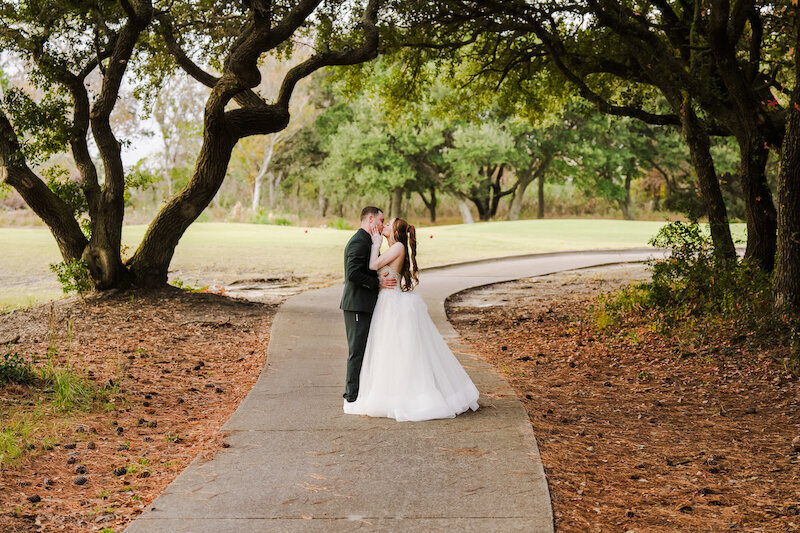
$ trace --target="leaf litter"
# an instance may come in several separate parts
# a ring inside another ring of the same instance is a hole
[[[97,388],[109,382],[116,386],[114,401],[64,413],[53,410],[48,394],[40,385],[0,387],[0,419],[27,416],[38,410],[40,420],[32,450],[24,454],[18,463],[0,468],[0,531],[56,531],[85,532],[108,528],[120,531],[148,506],[193,459],[208,460],[220,449],[229,446],[220,429],[256,381],[265,364],[270,329],[280,298],[268,303],[258,303],[210,293],[197,293],[170,289],[146,293],[121,292],[108,296],[66,299],[42,305],[0,316],[0,338],[20,337],[15,344],[5,346],[28,358],[37,357],[41,366],[50,342],[48,330],[53,323],[58,364],[65,365],[67,354],[76,373]],[[60,431],[49,431],[48,421],[60,425]],[[78,484],[75,467],[81,467],[83,482]],[[30,502],[31,496],[40,496],[41,502]]]
[[[696,531],[800,531],[800,450],[791,444],[800,433],[800,390],[797,379],[775,363],[770,353],[782,349],[727,330],[725,324],[715,324],[693,339],[674,338],[656,331],[641,316],[618,330],[597,331],[589,310],[598,295],[647,278],[643,265],[626,265],[582,270],[494,285],[457,294],[447,301],[448,317],[463,339],[509,381],[529,414],[547,475],[558,531],[614,531],[637,532]]]

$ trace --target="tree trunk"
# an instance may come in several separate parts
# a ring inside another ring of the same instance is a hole
[[[682,120],[682,127],[685,140],[689,148],[691,160],[697,176],[703,201],[706,208],[715,255],[720,258],[728,260],[735,259],[736,253],[730,230],[726,207],[724,202],[710,149],[710,138],[699,122],[693,110],[690,102],[686,102],[678,109]]]
[[[53,235],[59,248],[62,258],[67,262],[80,259],[88,242],[68,206],[48,188],[46,184],[25,165],[21,168],[3,164],[0,168],[0,181],[13,187],[37,216],[43,220]],[[5,154],[0,154],[0,163],[4,163]],[[5,120],[5,116],[0,113],[0,123]],[[0,133],[3,130],[0,124]],[[4,141],[0,140],[0,146]]]
[[[318,204],[320,212],[321,218],[326,216],[329,203],[328,199],[325,195],[324,188],[324,182],[320,182],[318,196]]]
[[[771,272],[774,267],[776,249],[777,215],[771,192],[767,184],[765,169],[768,152],[761,135],[753,136],[741,131],[737,136],[740,150],[740,178],[745,199],[747,230],[748,234],[745,258],[751,261],[767,272]]]
[[[653,185],[652,204],[652,211],[656,212],[661,210],[661,204],[660,206],[661,198],[661,189],[660,185]]]
[[[748,237],[745,257],[767,272],[773,271],[776,249],[777,214],[770,190],[767,185],[765,170],[767,155],[767,143],[760,125],[759,110],[761,106],[761,99],[755,91],[753,82],[740,64],[735,46],[731,45],[731,31],[735,29],[729,20],[730,8],[728,0],[714,0],[711,7],[708,26],[710,50],[714,56],[716,69],[733,104],[725,112],[733,114],[726,124],[736,137],[740,152],[740,176],[745,202]],[[744,2],[742,9],[753,9],[744,6]]]
[[[282,172],[284,171],[280,171],[276,174],[272,173],[267,173],[269,184],[269,207],[270,209],[274,208],[276,195],[277,195],[277,190],[280,185],[282,181]]]
[[[260,200],[262,193],[263,182],[264,178],[264,174],[260,172],[254,177],[254,186],[251,204],[251,209],[254,213],[258,212],[260,205]]]
[[[538,194],[537,217],[539,219],[545,219],[545,204],[544,193],[545,177],[543,173],[538,179]]]
[[[436,212],[438,200],[436,194],[436,189],[432,185],[429,189],[430,195],[430,200],[426,198],[422,191],[418,191],[419,195],[429,212],[430,219],[431,223],[436,223]]]
[[[403,187],[395,187],[392,192],[391,199],[390,207],[389,218],[402,218]]]
[[[502,180],[506,166],[502,164],[497,167],[494,179],[490,183],[491,188],[490,189],[489,218],[490,220],[496,216],[501,198],[508,195],[513,195],[517,189],[518,183],[516,183],[509,189],[505,191],[502,190]]]
[[[532,172],[518,176],[516,187],[512,195],[509,211],[508,220],[519,220],[520,214],[525,192],[527,188],[535,179],[539,178],[540,188],[540,204],[543,205],[543,185],[544,174],[552,163],[553,157],[549,152],[544,153],[538,164]],[[543,218],[543,209],[542,213],[539,218]]]
[[[623,215],[625,220],[635,220],[634,206],[632,205],[632,201],[631,197],[630,192],[631,183],[632,179],[630,175],[626,175],[624,184],[625,188],[625,198],[622,200],[618,200],[618,203]]]
[[[165,145],[164,156],[164,179],[167,185],[167,198],[172,198],[174,194],[174,183],[171,174],[172,159],[171,155],[171,151],[169,148],[169,142],[166,136],[164,136],[163,141]]]
[[[457,201],[463,224],[472,224],[475,222],[468,204],[464,199],[458,197]]]
[[[490,210],[489,199],[478,196],[470,196],[469,198],[473,203],[475,205],[478,212],[478,217],[480,221],[489,221],[491,217],[490,216]]]
[[[267,176],[267,171],[271,162],[277,142],[280,140],[280,133],[274,133],[268,136],[268,145],[265,150],[263,159],[258,172],[254,179],[254,189],[252,203],[252,211],[256,212],[260,206],[260,199],[264,177]],[[272,206],[272,197],[273,191],[272,180],[272,176],[270,173],[270,209]]]
[[[796,54],[800,46],[800,13],[796,12],[795,68],[795,84],[789,107],[789,115],[782,149],[778,188],[778,220],[777,253],[778,259],[774,280],[775,302],[776,306],[796,313],[800,311],[800,95],[800,57]]]
[[[511,198],[509,207],[508,218],[509,221],[515,221],[519,220],[525,193],[527,188],[534,178],[535,174],[531,173],[523,177],[518,177],[517,186],[514,193]]]
[[[92,234],[89,243],[83,253],[83,258],[87,263],[94,287],[101,290],[130,286],[131,276],[121,259],[121,237],[124,215],[125,173],[121,155],[121,145],[115,136],[111,124],[111,116],[119,96],[119,92],[128,64],[140,35],[150,23],[153,5],[148,1],[135,3],[135,13],[128,12],[129,17],[119,34],[107,67],[103,73],[102,90],[93,105],[89,116],[92,134],[103,162],[104,180],[96,216],[92,221]]]
[[[192,222],[196,219],[215,197],[224,179],[235,141],[226,131],[217,131],[207,128],[192,178],[184,189],[163,207],[150,225],[139,247],[129,262],[129,266],[138,287],[160,287],[167,283],[168,268],[179,240]]]

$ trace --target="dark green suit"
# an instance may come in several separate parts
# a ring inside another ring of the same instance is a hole
[[[349,351],[348,356],[346,386],[344,397],[347,401],[354,401],[358,394],[360,373],[372,316],[379,290],[379,280],[376,272],[369,269],[369,263],[372,240],[370,235],[363,229],[359,229],[346,245],[344,256],[345,278],[344,289],[340,305],[343,310]]]

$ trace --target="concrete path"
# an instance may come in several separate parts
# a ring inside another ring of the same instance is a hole
[[[296,531],[329,532],[361,530],[370,531],[548,532],[553,530],[550,497],[535,438],[525,410],[506,381],[459,343],[458,335],[446,319],[443,302],[447,296],[470,287],[596,265],[644,260],[654,251],[640,250],[546,254],[430,269],[423,273],[418,290],[428,304],[430,314],[481,392],[480,409],[452,419],[416,423],[343,415],[342,396],[347,351],[342,316],[338,308],[341,286],[306,292],[287,300],[274,319],[266,369],[224,428],[230,448],[220,450],[212,461],[191,463],[152,505],[126,529],[127,533]]]

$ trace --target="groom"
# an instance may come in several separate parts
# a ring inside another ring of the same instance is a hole
[[[383,232],[384,212],[377,207],[367,206],[361,212],[361,227],[349,241],[346,246],[344,256],[345,278],[344,289],[340,306],[344,313],[348,350],[346,388],[343,396],[347,402],[354,402],[358,395],[360,373],[373,311],[377,299],[379,288],[393,288],[396,284],[395,279],[386,275],[379,280],[378,273],[369,269],[370,254],[372,242],[371,234],[375,231]]]

